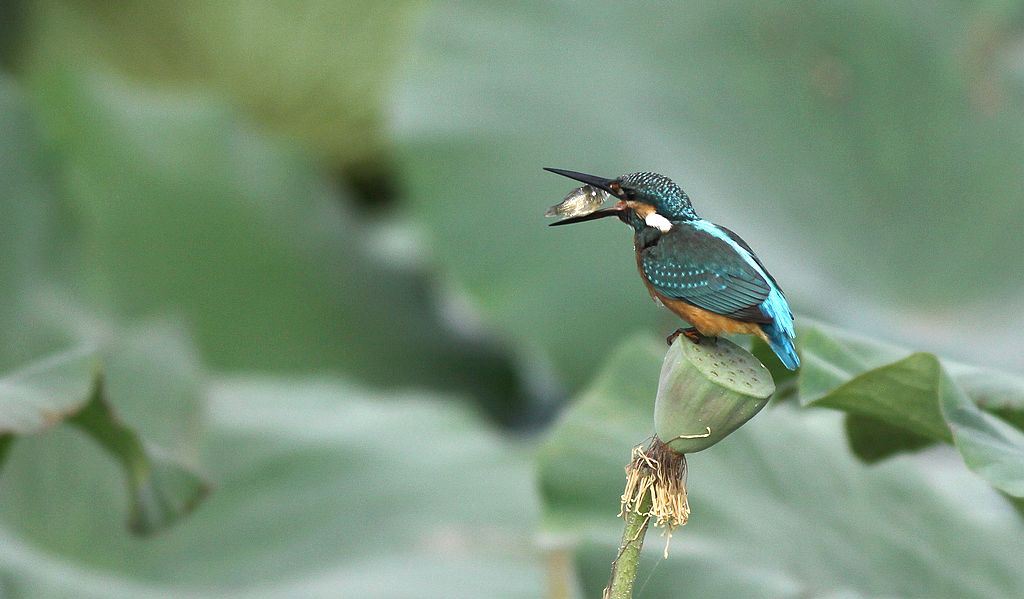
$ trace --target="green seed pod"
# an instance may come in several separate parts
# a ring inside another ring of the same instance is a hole
[[[655,406],[655,430],[659,439],[679,453],[693,453],[710,447],[734,431],[761,410],[775,390],[775,384],[768,370],[752,354],[725,339],[704,339],[695,344],[681,335],[676,338],[665,357],[660,377]]]

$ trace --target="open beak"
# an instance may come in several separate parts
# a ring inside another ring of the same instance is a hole
[[[573,171],[545,167],[544,170],[602,189],[617,197],[622,197],[622,190],[618,182],[614,179],[608,179]]]
[[[627,207],[625,202],[620,201],[612,207],[603,209],[587,214],[579,216],[567,218],[549,224],[549,226],[557,226],[593,220],[613,216],[620,216]]]
[[[544,170],[572,179],[603,190],[619,198],[623,197],[623,191],[617,180],[604,178],[573,171],[545,167]],[[624,201],[620,201],[614,206],[587,214],[563,219],[548,226],[557,226],[593,220],[613,216],[620,216],[627,207]]]

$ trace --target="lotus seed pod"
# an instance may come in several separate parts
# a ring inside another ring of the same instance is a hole
[[[681,335],[676,338],[666,354],[660,377],[655,406],[655,431],[660,440],[679,453],[692,453],[708,448],[724,438],[751,418],[762,409],[775,390],[775,384],[768,370],[751,354],[728,340],[707,338],[696,344]]]

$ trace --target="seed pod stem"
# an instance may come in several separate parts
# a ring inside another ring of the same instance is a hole
[[[668,544],[673,530],[687,522],[690,513],[686,489],[686,455],[676,452],[654,437],[646,448],[641,445],[634,447],[631,460],[626,469],[626,486],[620,501],[620,515],[625,521],[625,527],[618,555],[613,563],[610,581],[604,592],[604,599],[627,599],[631,597],[640,552],[648,526],[653,521],[656,527],[663,527],[667,536],[665,552],[667,558]]]
[[[627,507],[626,494],[623,495],[623,505],[621,515],[625,521],[625,525],[621,544],[616,559],[612,562],[611,577],[608,584],[603,593],[603,599],[631,599],[633,587],[636,576],[640,554],[649,522],[651,517],[649,512],[652,501],[650,494],[645,492],[638,498],[636,503]]]
[[[667,353],[662,369],[655,409],[655,435],[647,446],[634,447],[630,462],[626,469],[626,486],[620,501],[620,515],[626,522],[619,553],[612,565],[611,578],[604,592],[603,599],[630,599],[645,534],[650,524],[664,528],[666,537],[665,558],[673,531],[688,521],[690,513],[687,495],[687,468],[685,452],[701,451],[720,441],[751,418],[763,407],[776,388],[771,375],[749,352],[723,339],[702,341],[699,345],[677,338]]]

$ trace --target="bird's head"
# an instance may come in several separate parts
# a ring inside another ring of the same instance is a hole
[[[545,170],[597,187],[613,195],[619,200],[614,206],[585,215],[564,219],[551,224],[556,226],[611,216],[616,216],[638,230],[646,226],[653,226],[667,232],[673,222],[693,220],[698,218],[686,193],[668,177],[652,172],[641,172],[626,174],[614,179],[608,179],[577,172],[550,168]]]

